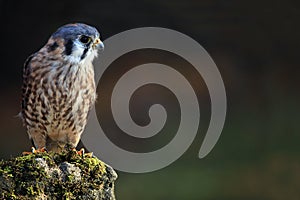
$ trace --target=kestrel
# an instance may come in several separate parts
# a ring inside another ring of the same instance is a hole
[[[29,57],[25,63],[23,71],[22,106],[21,115],[28,134],[37,149],[47,148],[47,151],[60,152],[64,149],[65,145],[69,145],[74,148],[76,147],[87,122],[88,113],[96,99],[96,94],[94,78],[94,70],[92,62],[97,55],[99,49],[103,50],[104,46],[100,39],[100,35],[96,28],[80,23],[63,25],[52,35],[44,47]]]

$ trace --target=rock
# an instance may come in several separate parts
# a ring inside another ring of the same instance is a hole
[[[35,153],[14,158],[7,161],[0,161],[0,199],[47,199],[52,200],[59,199],[85,199],[114,200],[114,182],[117,178],[116,172],[110,167],[95,157],[91,157],[86,155],[82,157],[74,151],[69,150],[59,154],[55,153]]]

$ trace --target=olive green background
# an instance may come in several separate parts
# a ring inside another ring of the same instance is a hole
[[[144,174],[130,174],[119,172],[119,178],[116,184],[116,194],[118,199],[150,199],[195,199],[220,200],[247,199],[264,200],[299,199],[300,175],[300,137],[299,130],[300,114],[299,100],[300,72],[298,60],[300,37],[300,2],[289,0],[270,1],[206,0],[176,0],[168,1],[150,0],[128,1],[115,0],[109,1],[49,1],[29,1],[0,0],[1,27],[0,36],[1,53],[0,78],[1,95],[0,100],[0,158],[5,159],[30,149],[31,144],[20,120],[16,116],[20,109],[20,99],[22,79],[22,67],[26,58],[41,47],[58,27],[66,23],[79,21],[94,25],[100,30],[103,40],[122,31],[134,28],[152,26],[170,28],[188,35],[200,43],[208,52],[216,63],[224,80],[228,99],[228,111],[225,126],[220,139],[211,153],[203,159],[198,159],[197,155],[209,120],[209,99],[204,83],[200,83],[204,87],[198,91],[203,98],[200,102],[202,120],[199,133],[193,144],[183,156],[171,165],[158,171]],[[169,130],[177,126],[171,124]],[[152,142],[149,146],[158,144]]]

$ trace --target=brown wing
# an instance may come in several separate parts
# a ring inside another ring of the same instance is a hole
[[[22,92],[21,109],[21,116],[24,120],[24,112],[26,105],[28,101],[29,92],[28,89],[28,80],[31,69],[30,63],[32,59],[35,55],[36,54],[32,54],[32,55],[28,57],[24,64],[23,70],[23,74],[22,79],[23,79]]]

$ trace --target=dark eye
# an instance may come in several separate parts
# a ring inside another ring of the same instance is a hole
[[[79,39],[81,43],[86,44],[90,42],[91,40],[91,38],[87,36],[83,35],[79,38]]]

